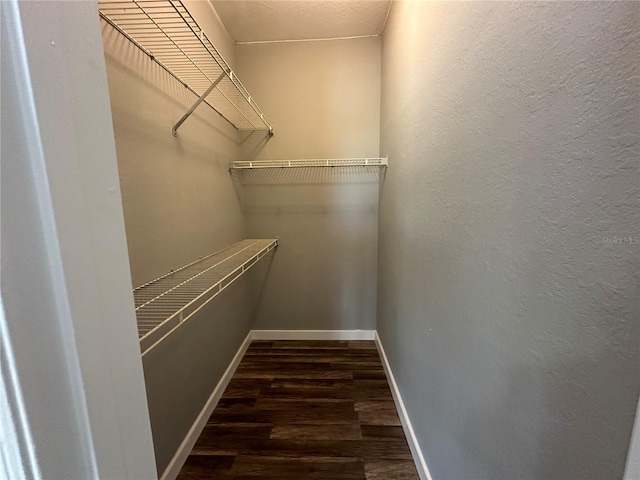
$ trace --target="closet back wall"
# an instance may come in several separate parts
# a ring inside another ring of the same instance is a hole
[[[377,261],[377,212],[379,167],[350,167],[254,170],[242,172],[245,219],[248,237],[280,237],[279,247],[272,264],[258,265],[249,278],[260,303],[255,312],[255,329],[375,329]],[[265,143],[249,138],[242,145],[242,156],[247,159],[287,159],[377,157],[379,152],[380,38],[242,45],[237,46],[238,73],[258,103],[264,108],[275,127],[275,136]],[[263,273],[268,267],[268,281]]]
[[[172,137],[171,128],[195,100],[194,96],[115,30],[103,23],[102,27],[130,261],[134,286],[138,285],[211,252],[220,249],[244,238],[244,223],[240,205],[228,173],[228,161],[236,156],[238,145],[235,130],[206,105],[201,105],[178,131],[178,137]],[[170,462],[250,328],[245,284],[242,278],[142,359],[158,470],[161,475]],[[184,2],[190,12],[222,52],[228,62],[233,65],[233,46],[208,2]]]

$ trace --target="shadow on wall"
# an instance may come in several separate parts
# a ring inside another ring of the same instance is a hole
[[[376,274],[377,254],[377,219],[379,167],[306,167],[297,168],[255,169],[232,173],[236,180],[236,188],[242,192],[247,232],[249,238],[279,238],[278,252],[274,257],[268,280],[261,290],[263,297],[255,315],[256,329],[371,329],[375,327]]]
[[[250,159],[254,159],[261,150],[265,147],[267,143],[272,137],[266,130],[255,130],[251,131],[243,130],[239,132],[239,143],[244,153],[242,160]]]
[[[243,185],[250,186],[260,186],[277,185],[293,187],[297,186],[330,184],[351,185],[372,185],[377,183],[379,195],[383,184],[386,169],[375,166],[366,166],[364,167],[319,167],[283,168],[230,169],[230,174],[238,200],[245,215],[244,201],[245,197]],[[329,205],[325,204],[322,208],[327,209]]]
[[[285,185],[292,186],[312,184],[338,184],[342,185],[363,184],[375,184],[379,182],[381,167],[375,166],[360,166],[356,167],[313,167],[291,168],[267,168],[245,169],[239,171],[238,179],[245,185]]]

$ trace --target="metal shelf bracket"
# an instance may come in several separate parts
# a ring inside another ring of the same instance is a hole
[[[198,99],[186,113],[177,122],[172,129],[172,133],[174,137],[177,136],[177,130],[182,124],[186,120],[214,89],[218,85],[225,75],[225,71],[218,76],[218,77],[211,85]]]

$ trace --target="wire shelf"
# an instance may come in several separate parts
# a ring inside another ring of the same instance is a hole
[[[181,0],[99,0],[98,4],[100,16],[186,87],[199,97],[206,96],[205,102],[238,130],[267,130],[272,133],[273,127],[226,61],[189,13]],[[219,82],[209,94],[205,95],[207,91],[217,81]]]
[[[246,161],[236,161],[232,162],[231,169],[246,169],[269,168],[290,168],[313,167],[342,167],[365,166],[372,166],[387,167],[388,163],[388,157],[382,158],[359,158],[337,159],[315,159],[293,160],[268,160]]]
[[[134,297],[140,342],[143,355],[177,328],[231,284],[269,252],[277,246],[277,239],[247,239],[179,268],[134,289]]]

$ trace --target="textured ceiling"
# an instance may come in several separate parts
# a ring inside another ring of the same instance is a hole
[[[391,1],[389,0],[219,0],[210,0],[232,38],[238,42],[316,39],[354,36],[377,35],[382,33]]]

